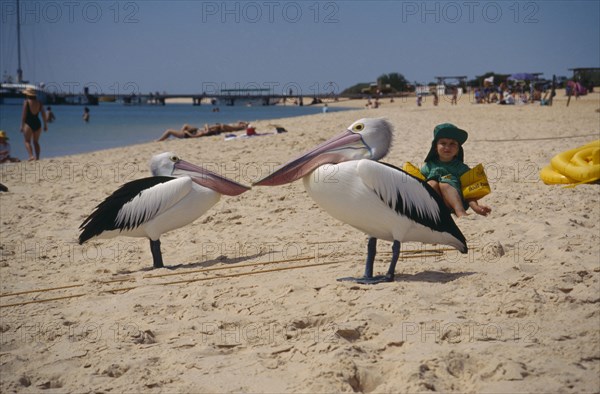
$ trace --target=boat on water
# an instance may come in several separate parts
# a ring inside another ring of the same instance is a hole
[[[16,12],[17,60],[18,67],[15,79],[8,75],[3,76],[3,80],[0,84],[0,104],[22,104],[24,97],[22,93],[24,89],[31,89],[36,91],[37,99],[45,105],[51,104],[54,105],[66,104],[79,105],[98,105],[98,97],[90,95],[86,88],[82,94],[68,94],[52,92],[45,88],[44,84],[34,84],[24,80],[21,59],[21,34],[20,1],[16,0]]]
[[[35,91],[38,100],[45,105],[98,105],[98,97],[85,93],[81,94],[71,95],[50,92],[45,88],[43,84],[20,83],[2,82],[0,85],[0,104],[6,105],[17,104],[22,104],[24,97],[22,92],[26,89],[31,89]]]
[[[40,91],[36,85],[25,83],[16,83],[4,82],[0,84],[0,104],[9,105],[21,105],[23,102],[24,96],[22,93],[23,90],[28,89],[32,89],[36,91],[39,100],[43,103],[45,103],[45,95],[43,91]]]

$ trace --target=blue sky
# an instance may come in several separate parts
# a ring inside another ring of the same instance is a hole
[[[278,93],[301,89],[305,93],[339,91],[358,82],[371,82],[383,73],[400,72],[410,81],[431,82],[438,75],[465,75],[471,78],[489,71],[501,73],[542,72],[547,79],[553,74],[570,76],[569,67],[600,67],[600,1],[229,1],[31,1],[21,0],[23,67],[25,78],[64,91],[79,91],[86,85],[105,93],[163,91],[171,93],[192,93],[227,88],[266,87]],[[15,75],[17,66],[15,0],[0,0],[1,47],[0,72]]]

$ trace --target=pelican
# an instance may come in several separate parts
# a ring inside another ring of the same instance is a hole
[[[150,168],[153,176],[132,181],[123,185],[96,207],[95,211],[80,225],[79,245],[93,238],[111,238],[120,235],[132,237],[145,237],[149,239],[154,268],[163,268],[163,263],[159,237],[164,233],[184,226],[194,221],[218,202],[222,194],[234,196],[244,193],[250,188],[237,183],[213,172],[180,159],[176,154],[166,152],[154,156],[150,162]]]
[[[308,193],[319,206],[335,218],[369,235],[365,272],[363,278],[343,278],[339,280],[351,280],[359,283],[370,284],[393,281],[401,243],[407,241],[449,245],[467,254],[467,247],[465,238],[452,219],[450,212],[439,195],[426,183],[391,165],[379,162],[388,152],[392,142],[393,130],[391,124],[383,119],[364,118],[354,122],[348,129],[280,167],[253,184],[259,186],[274,186],[289,183],[301,178]],[[373,266],[376,253],[377,238],[393,242],[391,263],[387,275],[373,277]]]

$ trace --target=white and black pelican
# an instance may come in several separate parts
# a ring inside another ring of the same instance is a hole
[[[163,264],[159,237],[164,233],[184,226],[194,221],[218,202],[222,194],[233,196],[243,193],[250,188],[223,177],[213,172],[182,160],[174,153],[166,152],[154,156],[150,162],[150,168],[153,176],[132,181],[123,185],[96,207],[95,211],[80,225],[79,245],[93,238],[110,238],[121,235],[132,237],[149,237],[154,268],[162,268]]]
[[[400,253],[400,242],[415,241],[426,243],[450,245],[463,253],[468,252],[465,238],[453,220],[450,212],[439,195],[426,183],[391,165],[376,161],[387,155],[392,142],[393,128],[385,119],[360,119],[342,133],[319,145],[306,153],[276,169],[273,173],[254,183],[260,186],[274,186],[289,183],[301,177],[308,193],[322,208],[334,217],[370,235],[364,278],[343,278],[361,283],[390,282],[394,280],[395,267]],[[385,276],[373,277],[373,265],[375,257],[377,238],[393,242],[391,263]]]

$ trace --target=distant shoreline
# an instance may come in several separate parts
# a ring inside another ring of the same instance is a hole
[[[330,104],[347,103],[351,103],[364,100],[362,99],[355,99],[341,98],[337,101],[333,99],[322,99],[322,103],[316,104],[310,104],[314,98],[311,96],[306,96],[302,98],[304,106],[317,106],[325,104],[332,105]],[[165,100],[165,104],[186,104],[193,105],[193,98],[169,98]],[[293,106],[298,105],[292,103],[298,98],[294,97],[289,99],[285,104],[281,103],[275,104],[278,105]],[[205,98],[201,100],[201,105],[212,105],[210,102],[210,98]]]

